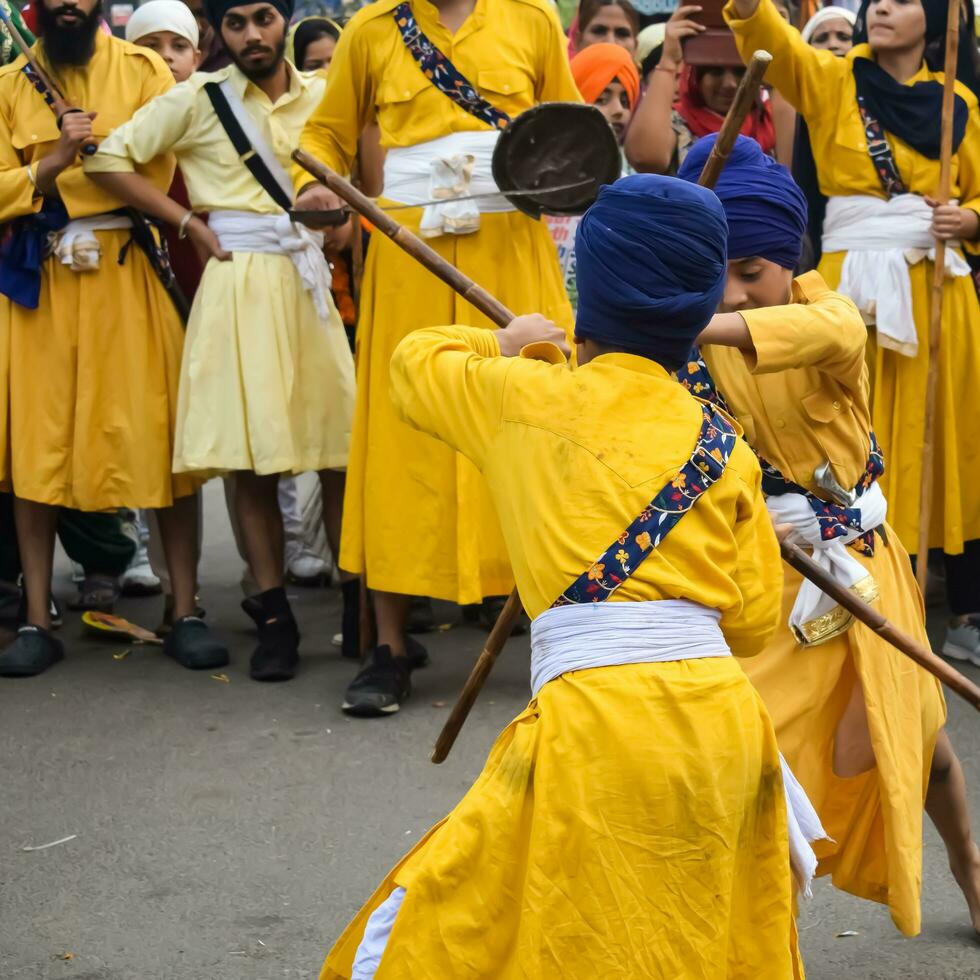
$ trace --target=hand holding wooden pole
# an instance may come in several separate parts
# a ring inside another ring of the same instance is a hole
[[[927,381],[924,408],[924,428],[920,488],[919,530],[916,557],[916,576],[921,592],[925,595],[928,570],[928,557],[935,487],[934,474],[936,448],[938,371],[941,346],[942,316],[946,241],[936,237],[935,254],[930,308]],[[942,103],[939,186],[935,196],[941,206],[948,204],[950,199],[954,100],[960,22],[961,0],[949,0],[944,68],[944,86]]]

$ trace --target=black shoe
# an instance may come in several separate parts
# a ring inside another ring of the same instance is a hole
[[[229,654],[227,649],[211,632],[203,621],[195,616],[185,616],[174,621],[164,641],[163,651],[185,668],[196,670],[216,669],[229,664]]]
[[[278,587],[248,598],[242,602],[242,608],[255,622],[258,630],[259,642],[250,660],[250,677],[257,681],[283,681],[292,679],[297,672],[299,661],[298,649],[300,634],[284,589]]]
[[[342,582],[341,587],[343,603],[341,641],[341,653],[344,658],[361,660],[360,620],[361,584],[359,578]]]
[[[405,658],[393,657],[389,646],[385,645],[376,648],[369,654],[362,669],[348,687],[342,709],[347,714],[359,717],[378,717],[395,713],[399,710],[401,704],[411,693],[410,671]]]
[[[419,642],[410,635],[406,635],[405,639],[406,647],[406,657],[407,665],[410,671],[425,667],[431,662],[426,648]]]
[[[174,622],[174,599],[172,595],[168,594],[165,598],[163,617],[160,623],[153,631],[158,638],[165,639],[173,628]],[[193,617],[200,620],[204,620],[207,614],[205,609],[201,605],[196,605]]]
[[[491,596],[483,598],[480,608],[480,620],[488,630],[492,630],[503,609],[508,597],[504,596]],[[524,635],[529,629],[530,621],[523,609],[511,633],[512,636]]]
[[[35,625],[25,625],[20,627],[13,643],[0,653],[0,676],[14,677],[21,676],[33,676],[41,673],[65,657],[63,644],[48,631]]]

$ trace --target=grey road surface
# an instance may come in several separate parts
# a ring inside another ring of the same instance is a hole
[[[324,952],[396,858],[457,801],[479,770],[496,733],[527,702],[528,644],[522,639],[510,644],[449,761],[439,768],[427,761],[432,742],[485,636],[477,628],[461,625],[426,637],[434,665],[416,675],[416,694],[399,715],[386,720],[352,721],[339,712],[340,697],[352,670],[329,642],[340,623],[336,592],[293,589],[304,636],[302,674],[288,685],[258,685],[246,676],[252,640],[238,605],[240,568],[218,493],[208,493],[203,595],[211,618],[234,648],[225,680],[183,670],[152,648],[132,648],[86,639],[72,616],[61,633],[70,647],[66,661],[38,679],[0,682],[0,980],[311,980],[317,976]],[[883,908],[835,892],[821,881],[799,920],[810,980],[967,980],[980,977],[980,948],[967,924],[965,905],[948,872],[941,843],[930,826],[926,827],[922,935],[912,941],[899,936]],[[980,830],[980,717],[950,697],[950,730],[970,779],[976,826]],[[159,617],[159,599],[128,600],[120,612],[149,626]],[[43,850],[25,850],[69,837],[74,839]],[[62,573],[59,589],[71,589]]]

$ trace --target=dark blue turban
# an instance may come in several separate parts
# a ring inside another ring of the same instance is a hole
[[[728,223],[728,257],[733,260],[756,256],[769,260],[787,269],[794,269],[799,262],[807,223],[807,207],[805,195],[794,180],[789,170],[766,155],[755,140],[740,134],[713,190],[723,204]],[[694,142],[679,170],[678,177],[692,182],[697,180],[714,144],[717,134],[712,134]]]
[[[727,266],[726,248],[727,228],[723,207],[711,191],[668,177],[646,174],[625,177],[603,188],[577,228],[575,249],[578,302],[576,336],[642,355],[670,367],[685,363],[695,340],[716,310],[725,286]]]

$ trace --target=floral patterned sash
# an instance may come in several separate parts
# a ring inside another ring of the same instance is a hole
[[[482,97],[468,80],[422,31],[413,13],[409,1],[405,0],[396,7],[393,13],[404,44],[423,73],[436,88],[464,110],[489,125],[492,129],[501,130],[507,127],[511,120],[507,114],[497,109]]]
[[[719,413],[702,404],[703,420],[696,445],[690,458],[674,477],[604,553],[553,603],[552,608],[573,604],[605,601],[625,582],[710,487],[722,476],[737,438],[735,428]]]
[[[805,496],[820,526],[822,540],[829,540],[846,535],[849,531],[861,529],[861,510],[826,501],[787,478],[771,463],[765,459],[752,447],[760,463],[762,471],[762,488],[767,497],[793,493]],[[680,383],[698,398],[729,411],[723,395],[718,389],[699,350],[695,348],[687,365],[678,372],[677,377]],[[852,491],[858,498],[884,473],[885,466],[883,454],[872,431],[870,435],[870,450],[864,473]],[[875,548],[874,531],[869,531],[850,543],[851,547],[867,556],[873,556]]]
[[[889,199],[908,192],[899,172],[890,147],[881,124],[868,108],[862,95],[858,94],[856,99],[860,115],[864,126],[868,152],[884,192]]]

